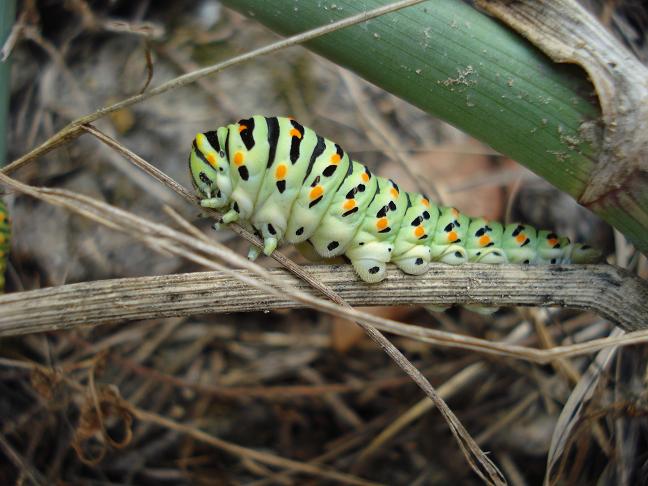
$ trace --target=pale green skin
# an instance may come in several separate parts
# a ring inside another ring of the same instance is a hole
[[[196,136],[189,160],[192,181],[204,207],[226,210],[222,223],[238,222],[261,235],[264,241],[264,253],[268,255],[282,242],[297,244],[309,242],[320,257],[329,258],[344,255],[349,259],[360,278],[371,284],[385,279],[387,262],[393,262],[405,273],[421,274],[427,271],[431,260],[455,265],[470,262],[495,263],[586,263],[595,261],[601,256],[598,251],[545,231],[537,231],[530,226],[514,224],[506,225],[464,215],[454,208],[436,206],[419,194],[400,190],[392,181],[373,175],[360,163],[353,161],[332,142],[288,118],[278,117],[275,155],[269,166],[268,160],[271,149],[269,125],[275,118],[255,117]],[[321,149],[307,176],[307,171],[318,142]],[[292,143],[299,143],[296,160],[290,159]],[[349,197],[350,191],[362,185],[364,189]],[[244,138],[255,143],[248,150]],[[345,215],[354,206],[358,209]],[[281,192],[280,181],[285,181]]]

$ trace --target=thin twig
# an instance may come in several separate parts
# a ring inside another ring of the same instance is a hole
[[[410,179],[414,182],[419,192],[425,195],[432,191],[433,199],[440,204],[446,204],[446,196],[435,183],[427,179],[424,175],[417,173],[411,168],[410,163],[406,158],[407,154],[395,150],[399,145],[397,137],[393,135],[391,131],[378,112],[368,100],[356,78],[342,68],[338,68],[339,73],[349,92],[356,108],[361,118],[368,127],[367,133],[375,144],[379,148],[393,160],[397,162]],[[371,137],[372,132],[377,136]]]
[[[29,479],[34,485],[39,486],[46,483],[46,482],[41,473],[27,462],[11,445],[4,435],[0,434],[0,450],[2,450],[6,456],[14,465],[20,471],[21,475]]]
[[[92,113],[74,120],[42,144],[6,166],[1,170],[5,174],[10,174],[31,161],[45,154],[64,143],[79,136],[82,132],[81,126],[95,121],[111,113],[140,102],[152,97],[187,85],[207,76],[231,67],[254,59],[264,55],[269,55],[286,48],[303,43],[347,27],[361,23],[376,17],[420,3],[425,0],[402,0],[351,16],[340,20],[273,43],[227,60],[223,62],[188,73],[172,79],[144,93],[132,96],[114,104],[102,108]]]
[[[329,467],[286,459],[275,455],[240,446],[223,440],[191,426],[179,423],[157,414],[133,407],[131,411],[139,420],[149,422],[186,434],[199,441],[218,448],[239,457],[251,459],[269,465],[331,479],[347,484],[353,484],[370,486],[381,484],[364,480],[353,475],[337,472]]]

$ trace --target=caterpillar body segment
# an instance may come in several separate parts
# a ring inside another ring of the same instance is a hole
[[[455,208],[436,206],[423,195],[402,190],[395,182],[373,174],[362,164],[352,160],[341,147],[291,118],[254,116],[216,130],[198,134],[193,143],[189,159],[191,179],[204,207],[223,209],[223,223],[237,221],[260,234],[264,241],[264,253],[269,254],[282,242],[311,246],[319,256],[329,258],[343,255],[348,258],[361,279],[372,284],[384,279],[387,262],[393,262],[404,272],[417,275],[426,272],[432,260],[455,265],[468,262],[537,264],[595,262],[601,254],[588,246],[571,243],[568,238],[521,224],[504,225],[481,218],[470,218]]]
[[[358,185],[358,180],[364,167],[351,161],[347,154],[337,145],[318,136],[318,142],[315,149],[305,161],[307,176],[296,185],[299,192],[290,213],[285,241],[292,243],[300,243],[309,240],[318,250],[318,254],[328,258],[340,254],[339,248],[329,248],[325,236],[317,231],[321,226],[325,226],[333,233],[338,233],[337,237],[339,242],[346,242],[345,236],[355,221],[354,212],[344,209],[345,203],[348,208],[351,203],[344,197]],[[365,200],[357,197],[353,203],[358,205],[358,199]],[[342,228],[338,223],[345,218]],[[306,132],[313,132],[308,128]]]
[[[353,161],[350,165],[350,172],[339,185],[339,189],[333,194],[329,205],[322,216],[318,221],[309,240],[318,254],[325,258],[335,257],[340,255],[350,248],[364,220],[368,208],[374,199],[378,188],[378,179],[370,174],[363,165]]]
[[[427,272],[432,258],[432,253],[430,245],[439,217],[438,207],[432,205],[426,197],[420,194],[404,192],[407,199],[407,209],[395,240],[392,261],[402,270],[406,273],[417,275]]]
[[[405,192],[399,190],[398,186],[392,181],[379,177],[375,177],[377,184],[375,195],[368,207],[356,234],[350,244],[345,250],[345,254],[350,260],[360,278],[368,282],[377,282],[383,279],[386,271],[386,264],[391,260],[396,237],[399,231],[407,206],[407,198]]]
[[[450,264],[461,264],[468,261],[468,254],[465,245],[470,221],[468,217],[462,214],[455,208],[448,207],[442,208],[438,207],[439,217],[431,247],[433,261],[439,261]]]

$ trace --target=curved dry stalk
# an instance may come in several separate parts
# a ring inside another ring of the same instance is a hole
[[[546,485],[551,484],[551,478],[558,461],[563,455],[574,430],[581,420],[587,404],[592,398],[603,373],[608,367],[617,350],[615,346],[600,351],[572,391],[559,416],[552,436],[547,458],[544,483]],[[624,332],[617,329],[613,334],[618,335]]]
[[[370,285],[358,280],[350,265],[308,265],[300,268],[354,306],[465,304],[495,306],[519,305],[538,306],[559,305],[579,309],[592,310],[628,331],[646,329],[645,317],[648,313],[648,283],[624,270],[606,265],[531,266],[474,264],[461,267],[438,264],[423,276],[409,276],[391,266],[388,279],[379,284]],[[266,310],[306,307],[310,304],[293,300],[289,294],[279,295],[242,283],[239,279],[216,271],[148,277],[126,278],[71,284],[0,296],[0,337],[6,336],[73,328],[89,324],[98,325],[120,321],[214,313],[247,312]],[[311,286],[281,269],[267,270],[272,281],[306,294],[314,298],[318,296]],[[241,270],[240,275],[253,279],[254,272]]]

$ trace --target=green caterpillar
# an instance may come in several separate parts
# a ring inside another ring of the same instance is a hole
[[[4,275],[7,265],[7,260],[9,251],[11,227],[11,224],[6,206],[2,200],[0,200],[0,293],[4,291],[5,281]]]
[[[497,263],[586,263],[598,260],[601,253],[588,246],[574,243],[549,231],[538,231],[529,225],[515,224],[506,225],[464,215],[454,208],[435,206],[425,195],[401,190],[395,182],[372,174],[367,167],[351,159],[341,147],[291,118],[254,116],[237,123],[196,135],[189,159],[191,179],[203,207],[227,210],[222,218],[225,224],[237,221],[260,234],[264,241],[264,254],[269,255],[282,242],[298,244],[308,241],[322,258],[346,255],[361,279],[372,284],[384,280],[387,262],[393,262],[404,272],[417,275],[426,272],[432,260],[456,265],[468,262]]]

